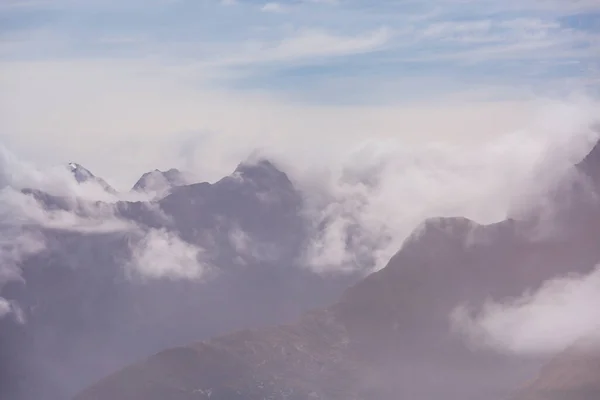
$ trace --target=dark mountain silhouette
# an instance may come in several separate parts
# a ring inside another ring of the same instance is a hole
[[[335,305],[305,314],[294,323],[255,330],[243,330],[213,339],[163,351],[102,380],[77,396],[76,400],[165,399],[188,400],[283,399],[446,400],[505,400],[526,381],[534,377],[544,360],[505,355],[470,347],[461,336],[452,331],[449,319],[452,310],[459,305],[480,305],[487,299],[502,301],[540,287],[546,280],[572,272],[589,273],[600,260],[600,204],[594,194],[598,189],[600,155],[596,148],[548,193],[551,215],[534,214],[489,225],[481,225],[464,218],[441,218],[428,220],[409,238],[384,269],[369,276],[346,291]],[[580,387],[588,396],[581,399],[600,398],[597,387]],[[596,369],[590,369],[590,378],[584,382],[600,381]]]
[[[16,302],[22,307],[27,323],[22,325],[8,318],[0,320],[1,347],[0,352],[2,398],[21,400],[63,400],[102,377],[159,350],[238,329],[288,321],[309,309],[330,303],[358,276],[320,277],[297,262],[307,239],[306,222],[298,212],[302,206],[302,198],[286,175],[268,161],[241,164],[233,174],[213,184],[203,183],[173,187],[169,195],[154,202],[120,202],[108,204],[50,195],[35,189],[26,189],[21,192],[32,197],[46,210],[67,211],[80,217],[105,216],[135,225],[135,229],[115,232],[78,232],[55,228],[31,226],[26,228],[45,237],[46,249],[22,262],[23,280],[10,282],[1,288],[1,296]],[[153,230],[175,235],[186,243],[203,249],[205,256],[202,262],[211,266],[211,271],[200,279],[150,278],[131,274],[127,266],[139,239]]]

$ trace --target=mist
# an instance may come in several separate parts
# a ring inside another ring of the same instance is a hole
[[[492,349],[496,351],[525,356],[555,355],[579,342],[582,342],[600,349],[600,312],[597,306],[600,299],[600,270],[597,266],[593,272],[585,276],[574,275],[556,278],[545,282],[541,288],[505,302],[488,302],[479,310],[471,312],[464,308],[457,308],[451,317],[456,328],[462,332],[472,345]]]
[[[406,141],[407,132],[398,132],[398,137],[375,137],[366,141],[355,136],[334,135],[327,138],[334,152],[319,152],[321,137],[257,137],[243,144],[248,147],[242,152],[239,147],[228,149],[228,136],[210,136],[201,153],[194,153],[198,176],[207,160],[203,153],[218,153],[225,159],[233,159],[235,154],[246,154],[238,163],[253,153],[272,160],[287,173],[304,197],[303,213],[312,224],[312,235],[302,256],[302,263],[312,270],[324,273],[362,269],[369,271],[382,268],[410,234],[425,220],[432,217],[463,216],[481,223],[501,221],[512,211],[526,209],[539,202],[545,191],[587,151],[598,135],[592,128],[597,121],[598,104],[588,98],[573,97],[564,100],[541,101],[519,129],[490,137],[483,126],[458,122],[444,128],[450,131],[464,131],[467,137],[476,138],[480,129],[485,140],[478,139],[456,144],[443,140],[441,131],[434,135],[441,139],[419,143]],[[2,213],[8,217],[3,220],[14,228],[32,224],[49,228],[93,232],[127,230],[140,233],[144,230],[115,216],[111,205],[120,200],[150,200],[152,195],[124,192],[115,197],[94,183],[78,184],[64,167],[38,168],[22,161],[2,147]],[[33,188],[68,199],[71,209],[49,211],[42,209],[33,197],[17,192],[23,188]],[[242,246],[244,232],[232,232],[232,239]],[[104,205],[89,205],[93,201],[102,201]],[[177,240],[166,241],[177,247]]]
[[[186,206],[179,199],[187,191],[201,190],[199,185],[184,186],[157,197],[155,193],[109,193],[93,182],[77,183],[66,167],[38,168],[3,149],[2,184],[0,199],[2,259],[0,295],[7,282],[28,282],[22,267],[36,257],[54,254],[66,234],[84,235],[65,248],[71,253],[49,271],[87,271],[83,265],[89,254],[114,253],[114,258],[96,255],[95,268],[81,274],[93,276],[114,273],[114,278],[101,277],[112,285],[98,316],[87,315],[84,308],[66,308],[83,326],[64,333],[72,345],[64,362],[60,351],[44,349],[31,359],[46,379],[70,393],[154,350],[189,342],[245,326],[256,326],[288,320],[307,308],[333,302],[347,284],[383,268],[424,221],[431,218],[461,216],[483,224],[504,220],[509,214],[535,207],[548,191],[589,149],[599,134],[595,130],[597,104],[590,102],[553,102],[537,110],[520,129],[489,138],[454,144],[440,140],[418,143],[392,137],[363,140],[329,139],[336,152],[316,152],[308,159],[309,150],[322,148],[315,138],[296,143],[303,151],[296,152],[294,141],[284,145],[282,139],[259,138],[242,153],[237,145],[228,151],[226,139],[214,139],[215,151],[232,160],[236,153],[250,165],[266,158],[290,178],[292,187],[280,187],[281,181],[267,181],[275,187],[264,190],[255,182],[237,175],[221,187],[252,187],[257,191],[256,204],[275,210],[280,202],[298,195],[303,228],[281,243],[296,243],[290,249],[282,249],[276,240],[283,234],[263,237],[262,221],[249,218],[241,205],[233,210],[241,216],[229,219],[219,208],[213,226],[177,231],[178,222],[164,208],[173,201],[170,211]],[[563,315],[598,298],[593,289],[597,274],[581,281],[565,278],[515,302],[485,305],[480,313],[454,316],[467,341],[510,354],[555,353],[594,328],[584,320],[599,320],[593,310],[576,318]],[[29,324],[18,301],[1,298],[0,315]],[[282,264],[300,267],[291,278],[280,278],[265,291],[262,279],[273,271],[288,275]],[[243,286],[231,277],[232,264],[243,273]],[[211,305],[226,289],[230,295],[216,307]],[[132,343],[136,330],[154,332]],[[143,207],[126,218],[123,207]],[[272,300],[285,290],[285,302]],[[189,321],[187,314],[202,315],[198,320]],[[570,325],[559,335],[547,333]],[[329,283],[317,283],[316,279],[334,279]],[[215,178],[211,187],[218,188],[220,180]],[[198,165],[208,162],[198,154]],[[303,293],[299,282],[309,282]],[[252,311],[258,305],[269,311]],[[49,199],[30,189],[53,196]],[[216,283],[219,276],[225,276],[223,283]],[[465,132],[477,128],[464,125]],[[131,282],[131,289],[120,281]],[[552,303],[559,297],[564,303]]]

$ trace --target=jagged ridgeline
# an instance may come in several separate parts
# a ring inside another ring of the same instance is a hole
[[[574,273],[588,274],[600,260],[600,204],[594,196],[583,196],[581,188],[598,192],[600,154],[597,146],[555,190],[552,202],[561,202],[575,195],[576,200],[556,205],[562,235],[544,238],[534,235],[536,215],[483,226],[463,218],[443,218],[426,221],[417,234],[408,239],[384,269],[371,275],[344,292],[340,300],[330,306],[304,314],[294,323],[267,328],[246,330],[164,351],[109,376],[79,394],[76,400],[137,399],[216,399],[220,400],[251,399],[394,400],[398,399],[425,400],[505,399],[511,397],[521,400],[592,400],[600,398],[599,350],[593,347],[585,353],[568,351],[543,368],[547,360],[473,348],[464,339],[451,330],[448,318],[457,304],[481,304],[486,300],[501,301],[541,287],[546,280]]]

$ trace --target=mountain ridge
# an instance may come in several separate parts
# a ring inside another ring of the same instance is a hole
[[[99,378],[160,349],[241,328],[283,322],[308,309],[331,302],[339,292],[358,277],[352,276],[323,278],[297,263],[307,237],[306,222],[297,212],[302,206],[302,198],[287,176],[264,166],[254,169],[250,164],[242,174],[234,173],[214,183],[197,183],[174,188],[166,197],[149,201],[127,201],[105,202],[76,197],[52,195],[36,189],[23,189],[22,193],[36,200],[42,215],[50,218],[47,225],[28,224],[28,229],[44,240],[45,250],[25,258],[20,264],[22,280],[9,282],[2,287],[2,296],[21,305],[27,320],[26,325],[3,327],[3,343],[15,351],[0,352],[0,362],[16,367],[11,374],[0,376],[0,384],[7,398],[22,400],[63,400]],[[196,279],[179,279],[177,275],[169,275],[171,253],[183,250],[186,262],[202,267],[204,262],[217,273],[201,275]],[[109,222],[105,217],[125,225],[126,230],[108,231],[78,231],[68,228],[75,218],[93,222],[90,227]],[[144,275],[144,268],[159,268],[160,278]],[[52,222],[63,217],[67,217],[63,225]],[[134,259],[141,254],[145,266]],[[2,324],[13,324],[9,318],[3,318]],[[189,315],[202,315],[197,319],[190,319]]]
[[[548,279],[573,272],[588,273],[600,259],[600,205],[591,200],[573,207],[565,204],[567,235],[531,240],[531,221],[508,220],[485,226],[477,224],[464,218],[437,218],[426,221],[392,258],[386,267],[345,290],[338,301],[331,306],[306,314],[295,324],[270,327],[251,332],[243,331],[178,348],[167,363],[157,355],[131,367],[108,377],[82,392],[75,400],[138,399],[158,399],[162,398],[227,400],[235,399],[283,398],[286,392],[291,398],[392,400],[404,396],[413,400],[429,400],[439,398],[458,400],[503,399],[510,395],[541,367],[543,360],[530,360],[486,351],[474,352],[465,342],[464,338],[450,331],[449,316],[454,307],[464,304],[480,304],[487,299],[502,301],[540,287]],[[158,364],[166,375],[186,364],[186,374],[175,375],[177,389],[163,375],[145,379]],[[209,379],[213,365],[221,365],[217,377]],[[335,351],[323,358],[322,344]],[[266,384],[253,373],[271,377]],[[197,354],[191,364],[184,363],[192,354]],[[595,177],[600,170],[583,171]],[[315,325],[325,324],[330,328],[312,329]],[[301,360],[312,360],[305,365]]]

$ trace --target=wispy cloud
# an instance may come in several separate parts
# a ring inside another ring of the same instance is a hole
[[[93,184],[78,184],[66,168],[51,168],[43,171],[19,160],[5,149],[0,146],[0,289],[8,282],[22,279],[21,270],[23,263],[30,257],[46,250],[46,241],[45,230],[55,230],[91,234],[132,231],[138,228],[134,224],[121,220],[115,213],[114,207],[110,203],[103,206],[96,205],[93,200],[111,198],[106,193],[100,195],[102,189]],[[46,204],[30,194],[23,193],[22,189],[40,190],[47,195],[61,196],[58,204]],[[9,309],[18,316],[18,308],[14,303]]]
[[[10,315],[19,323],[25,323],[25,316],[18,304],[0,297],[0,319],[1,319]]]
[[[140,239],[133,242],[131,247],[132,257],[128,264],[129,271],[133,278],[152,279],[166,278],[175,280],[182,279],[202,279],[211,269],[210,265],[206,260],[203,249],[183,241],[175,234],[166,230],[153,229],[148,232],[144,232]]]
[[[551,78],[589,78],[600,41],[596,21],[600,7],[593,1],[566,2],[549,0],[516,2],[437,0],[422,2],[341,2],[330,0],[309,0],[293,2],[205,2],[154,0],[148,3],[127,2],[127,7],[117,2],[85,2],[63,0],[52,3],[61,10],[46,11],[49,2],[41,1],[26,2],[28,13],[6,8],[3,12],[12,23],[0,30],[0,54],[5,60],[26,59],[159,59],[182,68],[201,68],[220,75],[224,85],[238,84],[270,90],[275,86],[275,78],[263,83],[261,66],[269,64],[271,75],[293,77],[301,89],[314,82],[320,74],[301,71],[307,65],[324,67],[343,56],[349,57],[329,68],[337,75],[350,75],[369,80],[397,79],[406,74],[456,81],[457,77],[452,75],[461,66],[468,65],[471,70],[462,74],[459,79],[469,82],[473,76],[486,77],[488,83],[499,78],[521,85]],[[63,13],[76,16],[81,23],[68,24],[55,17]],[[224,29],[214,21],[226,18],[231,28]],[[578,67],[566,68],[564,61],[580,63]],[[103,29],[93,22],[99,18],[106,22]]]
[[[261,8],[262,12],[283,13],[287,11],[288,11],[286,7],[280,3],[274,2],[269,2],[264,4]]]
[[[246,42],[234,57],[216,58],[215,65],[220,66],[232,66],[295,62],[309,62],[313,60],[325,59],[347,55],[369,53],[379,50],[388,43],[393,34],[388,28],[380,28],[375,30],[351,36],[338,35],[319,29],[309,29],[301,30],[277,42]]]
[[[1,318],[5,316],[11,312],[11,306],[9,302],[3,298],[0,297],[0,318]]]

